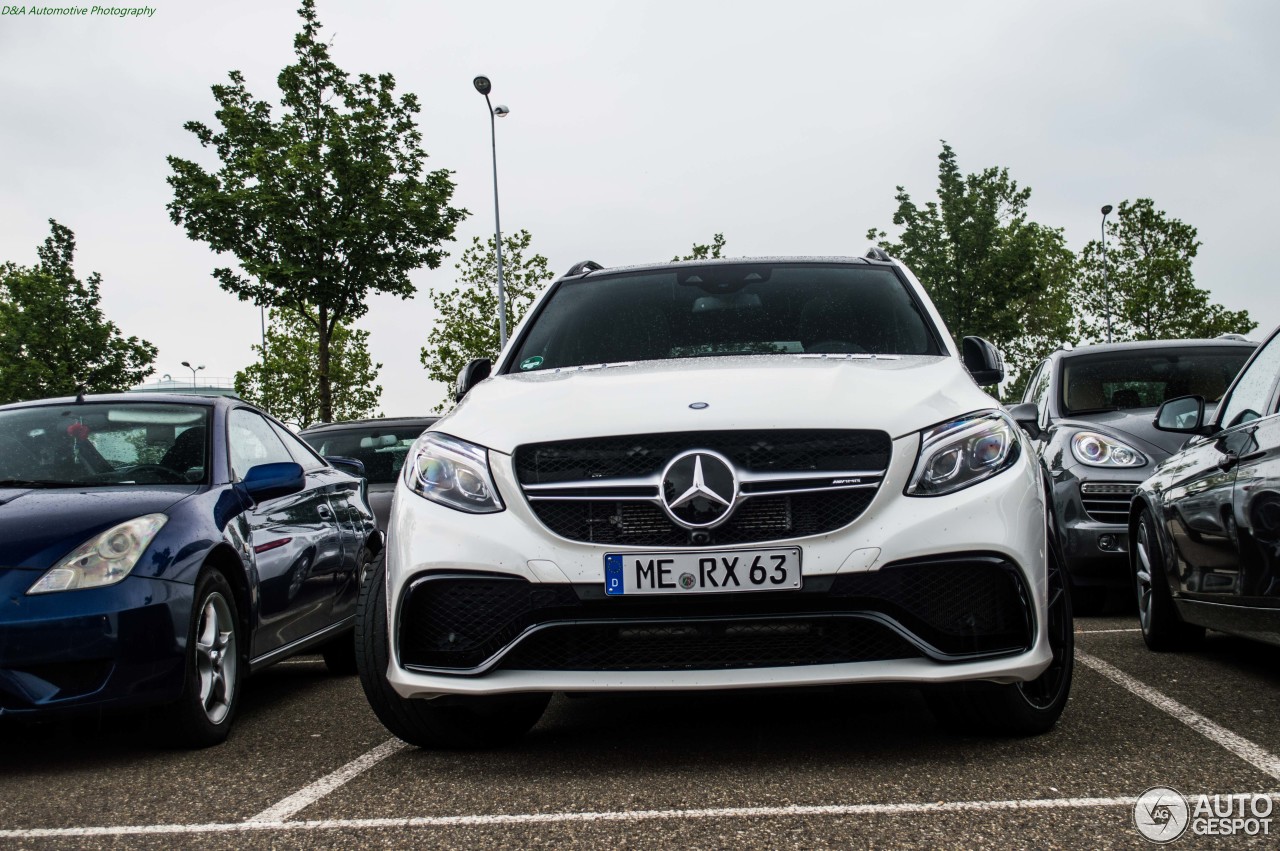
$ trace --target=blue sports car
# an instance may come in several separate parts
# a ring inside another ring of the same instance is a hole
[[[365,483],[355,463],[323,458],[271,417],[238,399],[171,394],[119,394],[27,402],[0,407],[0,718],[36,718],[60,711],[159,706],[167,739],[193,748],[217,744],[230,732],[245,675],[302,650],[320,650],[333,671],[354,674],[353,617],[362,574],[383,544],[365,495]]]

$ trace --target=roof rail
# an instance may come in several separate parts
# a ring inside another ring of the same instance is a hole
[[[587,272],[596,271],[604,269],[603,265],[591,260],[585,260],[574,265],[564,276],[569,277],[587,273]]]
[[[1250,342],[1246,336],[1242,334],[1227,332],[1218,335],[1216,339],[1229,340],[1235,341]]]
[[[888,253],[878,246],[871,246],[865,256],[866,258],[886,262],[892,261],[892,259]]]

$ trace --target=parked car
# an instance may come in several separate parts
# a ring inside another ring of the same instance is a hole
[[[1070,604],[1046,522],[1046,483],[1024,432],[981,387],[1004,375],[997,350],[977,337],[955,344],[922,287],[906,267],[876,249],[865,258],[720,260],[608,269],[585,261],[549,287],[497,362],[473,361],[460,374],[457,407],[413,444],[393,502],[385,565],[374,565],[362,592],[357,638],[361,682],[377,715],[394,734],[418,746],[478,746],[514,740],[538,722],[552,692],[727,689],[889,681],[920,684],[943,725],[1032,735],[1053,727],[1068,697],[1073,655]]]
[[[165,737],[188,746],[214,745],[228,736],[245,675],[303,650],[321,650],[331,670],[354,674],[353,622],[360,578],[382,543],[359,478],[333,467],[272,418],[237,399],[169,394],[119,394],[28,402],[0,407],[0,634],[0,717],[36,719],[63,712],[159,705]]]
[[[368,498],[380,531],[386,529],[396,482],[410,448],[418,436],[437,421],[439,417],[400,417],[346,421],[312,426],[298,434],[323,456],[338,456],[358,460],[363,464],[368,484]]]
[[[1191,647],[1202,639],[1206,628],[1280,644],[1280,329],[1276,330],[1251,357],[1211,417],[1201,396],[1189,396],[1164,402],[1157,413],[1157,428],[1191,440],[1183,450],[1166,459],[1138,489],[1128,517],[1128,529],[1135,542],[1130,561],[1144,639],[1153,651]]]
[[[1234,336],[1207,340],[1149,341],[1089,346],[1055,352],[1039,365],[1027,385],[1022,404],[1010,409],[1010,414],[1029,431],[1053,481],[1053,508],[1071,582],[1075,614],[1095,614],[1102,610],[1109,596],[1129,596],[1127,511],[1138,483],[1149,475],[1156,465],[1183,444],[1187,436],[1158,430],[1154,424],[1156,408],[1165,401],[1191,392],[1201,395],[1212,408],[1258,344]]]

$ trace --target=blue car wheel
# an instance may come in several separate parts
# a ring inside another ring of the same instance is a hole
[[[238,705],[243,667],[241,629],[234,593],[226,578],[217,570],[206,568],[197,580],[186,652],[187,660],[183,694],[170,708],[171,733],[176,744],[187,747],[205,747],[221,743],[228,736]]]

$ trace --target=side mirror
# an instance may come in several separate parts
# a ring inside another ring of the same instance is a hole
[[[978,385],[987,386],[999,384],[1004,378],[1005,372],[1001,356],[995,346],[981,337],[971,336],[962,339],[962,358],[964,365]]]
[[[1008,408],[1008,413],[1028,434],[1033,439],[1039,439],[1042,432],[1039,425],[1039,414],[1038,407],[1032,402],[1018,404]]]
[[[492,369],[492,361],[486,357],[469,361],[459,373],[457,383],[455,395],[455,401],[459,401],[477,384],[490,376]]]
[[[1201,396],[1195,395],[1175,398],[1164,402],[1158,409],[1154,422],[1155,428],[1162,431],[1193,434],[1201,433],[1204,419],[1205,402]]]
[[[248,470],[241,484],[254,500],[260,502],[300,492],[305,488],[305,475],[301,465],[294,462],[279,462],[256,465]]]
[[[365,465],[360,460],[352,458],[339,456],[325,456],[323,459],[336,469],[358,478],[362,478],[366,477]]]

